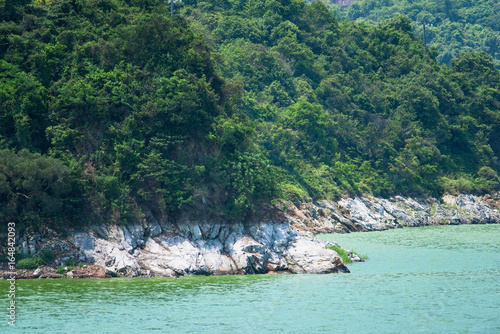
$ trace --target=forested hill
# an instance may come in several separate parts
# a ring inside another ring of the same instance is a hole
[[[336,11],[340,18],[353,20],[360,19],[374,24],[399,15],[406,15],[415,23],[414,32],[423,38],[423,24],[426,24],[426,39],[429,45],[436,47],[438,52],[438,60],[447,64],[461,52],[470,51],[483,51],[488,53],[493,57],[496,67],[500,69],[500,2],[496,0],[414,0],[410,1],[396,0],[360,0],[345,8],[344,12]]]
[[[323,3],[317,1],[309,5],[300,0],[232,1],[185,1],[176,4],[176,15],[170,18],[170,8],[160,1],[74,0],[29,3],[7,0],[1,12],[0,37],[0,222],[15,221],[22,226],[64,226],[91,221],[134,222],[150,214],[159,219],[200,208],[240,221],[277,199],[306,200],[338,197],[344,194],[441,194],[445,192],[487,192],[498,188],[500,141],[500,73],[487,53],[463,53],[448,66],[438,64],[436,51],[425,50],[421,39],[412,33],[412,23],[407,17],[397,17],[374,26],[349,21],[339,22]]]

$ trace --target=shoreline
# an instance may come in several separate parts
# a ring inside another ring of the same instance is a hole
[[[15,279],[72,279],[99,279],[122,278],[142,278],[165,277],[170,277],[168,276],[157,276],[146,273],[139,276],[125,276],[127,275],[114,276],[107,274],[105,268],[100,266],[86,263],[80,266],[70,267],[63,274],[59,274],[56,272],[59,267],[54,265],[44,265],[39,267],[41,270],[41,274],[35,275],[35,269],[16,269]],[[0,262],[0,280],[6,280],[12,277],[12,271],[4,268],[7,266],[5,262]],[[411,226],[411,228],[417,228],[433,226],[452,226],[475,225],[496,225],[499,223],[474,223],[468,224],[464,223],[462,224],[443,224],[419,226]],[[264,275],[278,275],[293,274],[292,272],[280,270],[282,271],[269,271]],[[222,275],[192,275],[195,276],[216,276],[239,275],[246,275],[244,274],[224,274]],[[361,257],[358,261],[355,257],[351,262],[366,262]],[[379,230],[372,230],[368,231],[351,232],[353,233],[372,232],[376,232]],[[340,233],[319,233],[315,235],[336,234]],[[183,276],[171,276],[171,278],[177,278]],[[391,229],[385,229],[380,231],[388,231]],[[405,229],[409,227],[401,227]]]
[[[443,225],[500,224],[499,202],[497,193],[490,205],[481,198],[471,195],[445,196],[440,200],[429,198],[414,199],[397,196],[388,199],[371,197],[344,198],[338,201],[322,201],[295,205],[289,202],[283,202],[284,209],[280,220],[248,223],[235,223],[212,221],[210,217],[203,217],[197,222],[186,220],[176,223],[151,221],[125,226],[88,226],[85,231],[74,232],[64,237],[49,229],[39,234],[26,233],[19,238],[18,250],[22,253],[36,255],[47,249],[55,253],[54,258],[38,270],[16,269],[16,279],[69,277],[74,278],[148,277],[160,276],[175,277],[194,275],[223,275],[291,273],[332,273],[349,271],[335,251],[325,248],[328,243],[315,237],[316,234],[329,234],[374,231],[380,231],[397,228]],[[10,278],[11,271],[6,269],[6,263],[0,263],[0,278]]]
[[[320,201],[309,203],[303,203],[297,206],[290,202],[283,203],[286,208],[285,215],[294,227],[306,233],[321,234],[379,231],[397,228],[446,225],[489,224],[500,224],[500,192],[493,195],[489,195],[481,197],[464,194],[454,196],[445,194],[441,199],[431,198],[415,198],[395,196],[389,198],[371,197],[364,197],[344,198],[338,201]]]

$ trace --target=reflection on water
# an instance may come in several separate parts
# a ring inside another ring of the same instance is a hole
[[[500,288],[498,281],[500,274],[500,225],[490,226],[458,226],[404,229],[395,231],[321,236],[328,240],[334,240],[347,247],[369,255],[370,261],[351,265],[351,274],[325,275],[269,275],[206,277],[88,280],[18,280],[17,312],[17,325],[14,331],[7,326],[7,321],[0,322],[0,333],[211,333],[333,333],[430,333],[499,333]],[[6,295],[2,293],[0,303],[7,305]],[[0,289],[7,290],[7,282],[1,281]]]

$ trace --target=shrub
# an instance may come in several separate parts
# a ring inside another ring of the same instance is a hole
[[[53,251],[47,249],[42,252],[41,252],[39,256],[42,263],[45,264],[49,263],[50,262],[54,259],[55,256]]]
[[[24,150],[15,153],[8,150],[0,150],[0,222],[14,222],[19,229],[27,227],[40,228],[45,222],[50,220],[52,226],[64,226],[65,221],[72,221],[79,209],[79,189],[71,169],[58,159]],[[0,224],[0,231],[5,231],[6,224]]]
[[[57,268],[56,271],[57,274],[64,274],[65,272],[65,270],[63,266],[61,266]]]
[[[71,258],[69,259],[66,261],[65,260],[65,265],[69,267],[73,267],[77,265],[77,261],[75,259]]]
[[[21,269],[36,269],[40,264],[41,266],[41,262],[40,258],[36,257],[29,257],[31,258],[26,258],[21,260],[17,263],[16,268]]]

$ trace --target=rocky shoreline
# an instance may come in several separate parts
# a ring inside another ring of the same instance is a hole
[[[395,228],[435,225],[478,224],[500,223],[499,198],[497,194],[481,198],[471,195],[445,196],[440,200],[429,198],[408,198],[397,196],[386,199],[373,197],[344,198],[338,201],[323,201],[299,204],[283,203],[279,218],[262,222],[244,223],[222,222],[205,218],[198,222],[185,219],[176,223],[146,219],[142,223],[127,226],[103,225],[88,226],[85,230],[71,232],[63,236],[49,229],[39,233],[26,232],[18,238],[18,252],[34,256],[48,250],[55,254],[55,260],[35,270],[16,269],[16,278],[52,278],[65,276],[71,278],[98,278],[124,276],[132,277],[210,275],[284,273],[333,273],[349,271],[335,251],[326,248],[326,242],[313,236],[319,233],[344,233],[368,231],[380,231]],[[0,278],[11,278],[4,264],[0,269]],[[68,266],[68,262],[79,265]]]
[[[20,250],[35,256],[48,249],[56,255],[53,261],[41,269],[41,275],[36,275],[34,270],[17,270],[16,278],[47,278],[43,274],[52,273],[49,277],[58,277],[54,273],[57,267],[66,267],[66,270],[60,270],[60,276],[99,278],[123,276],[134,277],[149,277],[153,276],[174,277],[193,275],[217,275],[283,273],[314,273],[323,274],[349,271],[335,251],[325,248],[327,243],[310,235],[305,235],[290,226],[288,222],[242,223],[206,222],[159,223],[155,221],[146,221],[141,224],[122,226],[110,225],[106,226],[98,225],[88,227],[85,231],[73,232],[63,238],[51,230],[46,230],[46,234],[24,235],[20,243]],[[102,269],[94,276],[88,274],[88,269],[96,266]],[[79,262],[81,266],[68,266],[68,262]],[[10,277],[5,269],[0,274],[4,278]]]
[[[485,224],[500,224],[500,193],[492,195],[488,195],[481,198],[473,195],[466,195],[462,194],[457,196],[445,195],[439,200],[432,198],[413,198],[398,196],[388,198],[366,197],[344,198],[338,201],[320,201],[312,203],[306,203],[296,206],[292,203],[284,203],[286,207],[284,212],[291,225],[299,230],[317,234],[380,231],[396,228],[429,226],[436,225]]]

